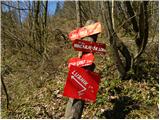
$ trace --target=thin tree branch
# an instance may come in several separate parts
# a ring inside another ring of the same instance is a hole
[[[31,10],[33,9],[23,8],[18,8],[14,6],[9,5],[3,2],[1,2],[1,4],[15,9],[20,10]]]

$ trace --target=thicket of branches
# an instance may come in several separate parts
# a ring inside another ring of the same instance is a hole
[[[3,0],[1,10],[2,8],[2,57],[4,60],[6,54],[11,56],[19,52],[24,53],[30,51],[30,50],[36,54],[44,57],[42,58],[47,58],[47,49],[48,39],[50,42],[50,37],[55,37],[60,39],[64,39],[64,42],[67,42],[67,34],[71,29],[75,27],[76,16],[75,11],[75,1],[65,1],[62,5],[62,2],[57,2],[57,7],[52,20],[48,13],[48,1],[37,1],[13,2],[4,2]],[[113,54],[115,62],[118,63],[117,67],[122,77],[133,67],[138,58],[139,58],[145,49],[148,42],[148,37],[152,39],[157,34],[158,28],[158,2],[111,2],[101,2],[93,1],[95,2],[88,1],[80,2],[80,11],[82,26],[89,19],[101,21],[104,27],[106,36],[108,38],[111,44],[111,46],[115,46],[125,59],[125,62],[121,61],[117,52]],[[129,51],[127,46],[121,41],[117,35],[118,33],[125,34],[129,34],[135,37],[135,46],[138,52],[133,51]],[[70,30],[65,26],[63,26],[63,22],[73,21]],[[60,19],[66,20],[64,21],[60,22],[56,22]],[[111,40],[114,36],[115,43]],[[23,15],[28,16],[24,19]],[[22,50],[27,47],[28,49]],[[113,42],[116,46],[112,44]]]
[[[57,57],[58,54],[61,58],[66,48],[70,48],[71,44],[68,39],[68,33],[72,30],[76,28],[77,22],[77,12],[79,12],[80,18],[79,22],[82,26],[90,19],[102,22],[103,31],[101,36],[104,40],[106,44],[109,44],[111,51],[111,56],[118,70],[120,79],[129,79],[134,76],[138,79],[139,75],[138,71],[139,65],[143,60],[142,56],[146,48],[150,46],[151,43],[155,43],[159,40],[155,37],[158,35],[158,26],[159,22],[158,15],[158,2],[154,1],[82,1],[79,2],[79,11],[76,10],[76,1],[67,1],[61,2],[57,0],[56,5],[55,15],[49,15],[48,7],[49,1],[1,1],[1,39],[2,69],[1,79],[4,90],[7,97],[7,108],[9,105],[9,97],[5,83],[5,78],[19,62],[23,62],[27,65],[34,66],[33,69],[40,69],[46,71],[50,74],[57,72],[56,68],[60,65],[61,61]],[[120,38],[125,36],[129,36],[132,40],[132,44],[128,47],[128,43],[131,40],[125,41]],[[156,49],[158,51],[158,44]],[[158,58],[158,52],[157,53]]]

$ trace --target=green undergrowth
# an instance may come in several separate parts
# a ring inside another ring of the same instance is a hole
[[[77,57],[78,52],[76,52],[71,48],[55,48],[57,47],[49,43],[48,50],[48,59],[44,60],[38,55],[32,51],[31,53],[34,57],[30,57],[23,54],[19,52],[13,56],[11,56],[2,61],[2,68],[9,64],[8,74],[4,75],[4,81],[6,85],[8,91],[9,97],[9,109],[6,108],[6,97],[2,86],[2,95],[1,99],[2,103],[1,108],[2,108],[1,113],[2,118],[22,119],[25,118],[63,118],[68,98],[62,96],[65,83],[67,76],[68,71],[67,64],[67,60],[72,57]],[[110,118],[115,119],[126,118],[131,119],[138,118],[136,119],[158,118],[158,100],[159,82],[158,84],[159,77],[158,66],[158,62],[154,45],[149,48],[144,52],[142,56],[142,60],[139,64],[136,69],[137,70],[136,74],[132,72],[130,74],[132,75],[131,79],[127,80],[122,80],[118,79],[118,72],[114,63],[111,58],[112,54],[110,50],[108,43],[107,46],[107,53],[104,55],[99,55],[95,54],[95,60],[96,68],[95,72],[99,73],[101,77],[99,88],[97,95],[97,99],[95,103],[86,102],[82,117],[87,119],[92,118],[96,119],[101,118]],[[54,48],[58,52],[52,52]],[[101,42],[105,42],[100,37]]]

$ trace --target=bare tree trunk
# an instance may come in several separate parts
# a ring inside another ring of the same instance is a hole
[[[80,5],[80,1],[76,1],[76,8],[77,20],[77,27],[81,27],[82,26],[81,17]]]
[[[113,24],[111,16],[112,16],[111,13],[110,7],[109,5],[109,1],[105,2],[103,1],[99,2],[101,3],[100,6],[101,4],[102,17],[104,21],[105,31],[107,36],[107,31],[109,31],[109,40],[111,47],[113,55],[113,59],[115,62],[121,79],[125,79],[127,71],[130,69],[131,65],[131,57],[130,53],[128,49],[124,44],[118,37],[113,28]],[[125,59],[125,62],[123,63],[120,57],[118,50],[120,51]]]
[[[134,60],[136,60],[143,52],[147,44],[148,40],[148,16],[147,9],[148,1],[144,1],[142,2],[141,3],[140,8],[140,12],[139,19],[140,17],[139,22],[139,37],[136,41],[137,46],[138,48],[138,52],[135,57]]]
[[[47,20],[48,6],[48,1],[44,1],[44,5],[43,18],[43,43],[44,53],[46,53],[46,50],[45,47],[46,49],[45,45],[47,42]]]
[[[136,18],[133,8],[130,2],[131,1],[124,1],[124,3],[127,9],[128,14],[131,19],[132,16],[131,23],[132,23],[134,32],[137,33],[139,32],[139,29],[138,24]],[[134,18],[133,16],[134,16],[135,16]]]
[[[4,74],[7,74],[5,73],[6,72],[6,70],[2,71],[2,74],[1,74],[1,82],[2,82],[2,85],[4,89],[4,91],[6,95],[6,101],[8,102],[6,103],[7,109],[9,108],[9,97],[5,83],[4,83],[4,79],[3,76],[4,76]],[[5,68],[4,68],[5,69]]]
[[[46,32],[47,24],[47,20],[48,6],[48,1],[45,1],[44,8],[44,13],[43,18],[44,16],[43,21],[44,21],[43,24],[43,30],[44,34],[43,32],[44,36],[44,41],[47,39],[46,36],[47,38],[46,34],[47,30]]]
[[[16,1],[18,2],[18,9],[19,7],[18,13],[20,26],[20,27],[22,31],[22,27],[21,14],[20,5],[20,1]]]
[[[48,58],[47,53],[46,55],[46,50],[47,36],[47,20],[48,6],[48,1],[49,0],[45,1],[44,2],[43,16],[42,23],[43,21],[42,26],[42,33],[41,37],[42,35],[41,40],[41,48],[39,49],[42,49],[43,55],[42,53],[43,60],[42,58],[41,68],[42,70],[45,63],[45,60],[49,59]],[[42,3],[43,5],[43,2]]]
[[[39,54],[42,54],[44,50],[43,47],[42,41],[41,30],[40,22],[39,18],[40,20],[39,16],[40,12],[41,1],[37,1],[35,2],[34,15],[34,28],[35,32],[34,30],[35,34],[35,45],[37,50],[38,48]]]
[[[30,10],[29,11],[29,20],[28,18],[29,22],[28,20],[29,28],[29,35],[33,41],[33,18],[32,20],[33,16],[33,13],[30,1],[28,1],[29,6],[28,6]],[[35,6],[33,4],[35,3],[32,2],[32,6]]]
[[[128,16],[124,6],[123,2],[117,1],[115,2],[118,9],[119,13],[117,13],[117,15],[117,16],[119,19],[120,20],[120,24],[121,24],[125,21],[123,20],[127,21],[129,17]],[[132,31],[132,27],[130,26],[131,22],[129,20],[127,23],[126,21],[124,25],[123,26],[123,27],[125,31],[124,36],[126,33],[130,33]],[[120,15],[119,16],[118,14],[122,14]]]
[[[115,16],[114,11],[114,7],[115,5],[114,0],[112,0],[112,18],[113,28],[115,31],[115,23],[114,14]]]
[[[106,11],[106,9],[105,2],[103,1],[100,2],[101,4],[102,17],[104,21],[105,31],[107,36],[107,27],[109,32],[108,36],[109,34],[109,39],[113,55],[113,58],[115,62],[117,67],[121,77],[122,76],[125,74],[125,70],[123,64],[122,65],[122,60],[120,58],[116,44],[115,33],[114,33],[112,21],[110,12],[109,7],[109,2],[107,2],[107,7],[108,7]],[[107,14],[107,19],[106,17]]]
[[[32,2],[33,6],[32,4],[33,12],[33,30],[32,28],[33,32],[32,30],[33,36],[33,45],[36,49],[37,48],[36,45],[37,47],[36,42],[36,17],[35,19],[36,14],[35,16],[36,12],[35,13],[36,9],[36,1],[34,1]]]
[[[137,51],[138,51],[134,58],[134,61],[140,57],[144,50],[147,44],[148,40],[148,18],[147,7],[148,1],[144,1],[140,3],[140,8],[139,21],[138,23],[136,19],[137,18],[132,16],[135,16],[135,14],[132,6],[130,1],[125,1],[124,3],[127,9],[129,16],[129,17],[133,17],[131,20],[132,26],[133,24],[133,29],[136,34],[136,38],[135,40],[137,47]]]
[[[49,0],[45,1],[44,12],[44,24],[46,28],[47,25],[47,17],[48,5],[48,1]]]

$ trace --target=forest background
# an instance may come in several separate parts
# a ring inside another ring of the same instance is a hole
[[[95,54],[96,71],[101,75],[101,82],[100,84],[96,103],[87,102],[84,107],[82,118],[127,118],[131,119],[138,118],[144,119],[149,118],[159,118],[158,110],[159,102],[158,98],[159,86],[159,43],[158,45],[159,37],[159,1],[80,1],[78,2],[72,1],[1,1],[1,118],[64,118],[65,110],[67,104],[68,98],[62,96],[63,90],[68,73],[67,62],[69,58],[77,56],[77,52],[72,47],[71,41],[68,38],[68,33],[77,28],[77,24],[83,27],[87,20],[93,19],[102,23],[102,32],[98,37],[97,42],[105,43],[107,53],[104,55]],[[79,9],[75,8],[78,4]],[[77,12],[80,13],[77,17]]]

